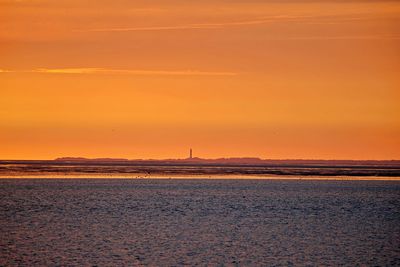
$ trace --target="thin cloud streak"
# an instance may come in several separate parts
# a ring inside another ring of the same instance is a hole
[[[0,73],[31,73],[54,74],[99,74],[110,75],[115,74],[128,75],[147,76],[151,75],[174,76],[234,76],[238,74],[234,72],[218,72],[208,71],[186,70],[171,71],[169,70],[141,70],[119,69],[91,68],[37,68],[39,69],[25,70],[12,70],[0,69]]]
[[[265,19],[260,19],[222,23],[212,23],[192,24],[185,26],[172,26],[150,27],[115,28],[109,28],[86,30],[81,32],[120,32],[143,31],[155,31],[178,30],[186,30],[209,29],[223,29],[227,27],[259,25],[261,24],[272,23],[281,20],[310,24],[329,24],[344,23],[343,17],[336,22],[328,21],[322,21],[320,22],[310,21],[310,19],[320,18],[319,17],[307,16],[274,16],[276,17]],[[385,35],[380,35],[349,36],[308,36],[286,37],[272,36],[266,39],[275,40],[381,40],[396,40],[400,39],[400,35],[394,34],[389,34]],[[356,17],[354,18],[347,18],[348,21],[354,21],[363,20],[363,18]]]
[[[163,31],[188,30],[215,29],[213,30],[224,29],[234,27],[247,26],[260,25],[279,22],[291,22],[309,24],[331,24],[342,23],[367,20],[372,18],[363,17],[359,17],[360,14],[357,14],[357,17],[329,16],[301,16],[281,15],[266,17],[261,17],[247,20],[226,22],[204,23],[199,23],[183,25],[167,26],[155,26],[133,27],[120,27],[100,28],[88,29],[74,30],[74,32],[124,32],[147,31]],[[346,38],[340,38],[332,37],[331,39],[348,39]],[[322,21],[315,21],[315,19],[323,19]],[[351,40],[355,38],[347,38]],[[324,20],[325,19],[329,19],[328,21]],[[397,40],[397,37],[393,38]],[[326,39],[325,37],[320,39]]]
[[[237,26],[254,25],[258,25],[283,20],[293,20],[309,18],[305,16],[273,16],[273,17],[239,21],[228,22],[214,23],[201,23],[184,25],[170,26],[160,26],[138,27],[130,27],[108,28],[103,28],[83,30],[75,30],[75,32],[118,32],[141,31],[159,31],[178,30],[215,29],[222,29],[228,27]]]
[[[288,40],[286,41],[295,40],[400,40],[400,35],[368,35],[352,36],[348,35],[350,36],[303,36],[283,37],[275,37],[267,38],[265,39],[272,40]]]
[[[176,30],[180,30],[201,29],[210,29],[223,28],[221,27],[214,26],[198,25],[188,25],[186,26],[165,26],[145,27],[137,27],[117,28],[101,28],[97,29],[81,30],[74,30],[74,32],[122,32],[141,31],[157,31]]]

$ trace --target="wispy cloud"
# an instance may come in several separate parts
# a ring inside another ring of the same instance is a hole
[[[80,30],[74,30],[77,32],[119,32],[142,31],[157,31],[180,30],[203,29],[220,29],[228,27],[250,25],[256,25],[268,23],[273,22],[280,20],[284,20],[303,19],[307,17],[293,16],[272,16],[265,18],[260,18],[237,21],[226,22],[206,23],[199,23],[183,25],[167,26],[130,27],[120,27],[100,28]]]
[[[268,38],[266,39],[273,40],[289,40],[287,41],[294,40],[400,40],[400,35],[346,35],[330,36],[326,36],[320,35],[318,36],[302,36],[280,37],[274,37]]]
[[[220,29],[231,26],[257,25],[275,21],[284,17],[282,16],[275,16],[275,17],[255,19],[250,20],[234,21],[229,22],[209,23],[194,23],[185,25],[167,26],[160,26],[138,27],[133,27],[103,28],[83,30],[75,30],[78,32],[120,32],[143,31],[159,31],[182,30],[186,30],[209,29]],[[288,16],[284,18],[289,18]]]
[[[180,30],[213,29],[223,29],[228,27],[260,25],[268,23],[272,23],[280,21],[301,23],[308,24],[332,24],[345,23],[364,20],[368,18],[357,17],[335,16],[289,16],[283,15],[281,16],[275,16],[266,18],[262,18],[250,20],[246,20],[230,22],[210,23],[202,23],[177,26],[144,27],[111,28],[105,28],[82,30],[85,32],[123,32],[146,31],[159,31]],[[338,36],[334,35],[330,36],[299,36],[289,37],[291,36],[283,37],[275,36],[265,37],[265,39],[276,40],[396,40],[400,39],[400,34],[378,34],[376,35],[344,35]]]
[[[75,30],[75,32],[121,32],[140,31],[156,31],[175,30],[179,30],[200,29],[211,29],[222,28],[220,27],[215,26],[199,25],[184,25],[180,26],[163,26],[141,27],[131,27],[109,28],[102,28],[83,30]]]
[[[0,74],[1,72],[16,73],[32,73],[55,74],[100,74],[109,75],[113,74],[130,75],[144,76],[145,75],[149,76],[150,75],[176,76],[233,76],[238,74],[234,72],[221,72],[209,71],[187,70],[146,70],[124,69],[117,69],[95,68],[37,68],[39,69],[25,70],[12,70],[0,69]]]
[[[184,30],[218,29],[222,29],[235,27],[260,25],[273,23],[286,22],[310,24],[329,24],[346,23],[357,22],[377,18],[372,17],[367,14],[354,14],[352,15],[279,15],[264,17],[266,16],[233,21],[215,22],[193,23],[189,24],[175,25],[128,27],[110,27],[86,29],[76,29],[75,32],[124,32],[147,31],[161,31]]]

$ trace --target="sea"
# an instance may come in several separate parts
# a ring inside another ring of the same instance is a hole
[[[400,266],[400,181],[395,181],[250,179],[0,179],[0,266]]]

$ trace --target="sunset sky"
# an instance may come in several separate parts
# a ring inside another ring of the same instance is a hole
[[[185,158],[191,146],[195,156],[206,158],[251,156],[265,158],[353,159],[400,159],[400,1],[370,0],[209,0],[200,1],[182,0],[165,1],[105,0],[0,0],[0,159],[49,159],[64,156],[144,158]]]

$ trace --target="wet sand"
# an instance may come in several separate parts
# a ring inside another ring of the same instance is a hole
[[[394,165],[383,165],[379,166],[369,165],[346,166],[328,165],[316,165],[312,166],[306,165],[281,165],[259,166],[211,165],[140,165],[122,162],[88,163],[70,163],[52,161],[36,163],[35,162],[27,163],[16,162],[13,164],[0,162],[0,178],[104,178],[108,179],[113,178],[146,179],[184,179],[188,178],[195,179],[287,179],[296,180],[300,179],[305,180],[400,180],[400,166]]]

